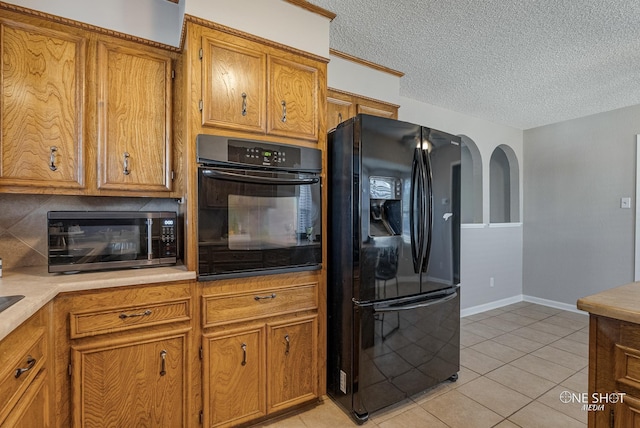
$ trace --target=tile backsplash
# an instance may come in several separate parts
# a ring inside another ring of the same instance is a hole
[[[173,199],[148,198],[102,197],[46,195],[34,195],[0,194],[0,257],[5,270],[19,267],[47,265],[47,211],[71,211],[169,211],[178,212],[178,203]]]

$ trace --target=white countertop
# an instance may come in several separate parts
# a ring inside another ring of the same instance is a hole
[[[0,278],[0,296],[21,295],[26,297],[0,313],[0,341],[60,293],[66,292],[166,282],[196,279],[196,273],[192,271],[187,271],[183,265],[177,266],[144,268],[70,274],[52,274],[47,272],[47,266],[42,266],[10,270],[4,269],[2,278]]]

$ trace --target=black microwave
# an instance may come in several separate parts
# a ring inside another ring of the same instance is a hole
[[[47,213],[48,225],[48,272],[53,273],[59,272],[70,273],[98,270],[173,265],[177,263],[177,217],[175,212],[87,211],[51,211]]]

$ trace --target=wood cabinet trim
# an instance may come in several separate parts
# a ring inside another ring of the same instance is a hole
[[[53,22],[68,25],[83,30],[107,35],[121,39],[134,42],[139,43],[177,53],[181,51],[181,48],[172,46],[135,36],[100,27],[86,23],[28,8],[3,2],[0,2],[0,9],[6,10],[22,14],[40,18]]]
[[[404,73],[372,62],[367,60],[362,59],[354,56],[334,49],[330,49],[329,53],[334,56],[339,57],[346,60],[380,71],[399,77],[403,77]]]
[[[324,17],[329,19],[331,22],[338,15],[333,12],[313,4],[312,4],[305,0],[284,0],[287,2],[300,7],[304,9]]]

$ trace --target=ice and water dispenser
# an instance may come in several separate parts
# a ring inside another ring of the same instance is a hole
[[[402,179],[393,177],[369,176],[369,183],[370,216],[369,227],[369,236],[373,237],[394,236],[402,235]]]

